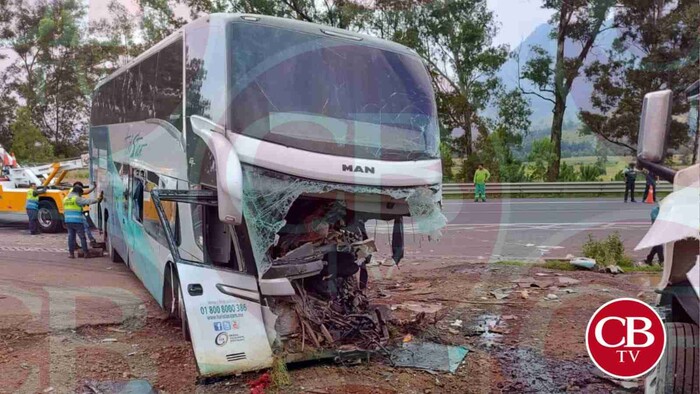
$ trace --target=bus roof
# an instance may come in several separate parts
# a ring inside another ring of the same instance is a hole
[[[116,77],[134,65],[176,40],[193,25],[198,25],[203,22],[215,25],[224,25],[230,22],[258,24],[263,24],[268,26],[304,32],[317,35],[323,35],[340,39],[354,40],[358,45],[366,45],[390,51],[418,57],[415,51],[403,45],[387,40],[324,25],[291,19],[255,14],[225,13],[215,13],[203,16],[183,26],[112,73],[98,82],[94,90],[99,89],[103,84]]]

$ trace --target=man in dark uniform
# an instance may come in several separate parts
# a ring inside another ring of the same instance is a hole
[[[627,169],[625,169],[623,173],[625,181],[625,189],[624,202],[627,202],[628,195],[631,197],[630,202],[636,202],[634,194],[635,184],[636,179],[637,175],[637,171],[634,163],[630,163]]]

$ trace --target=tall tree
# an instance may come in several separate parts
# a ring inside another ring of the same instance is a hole
[[[488,8],[485,0],[438,0],[430,2],[399,2],[387,0],[378,3],[378,14],[375,18],[374,30],[383,36],[413,48],[425,61],[433,77],[441,121],[448,129],[462,128],[465,134],[456,141],[459,153],[467,157],[473,153],[472,131],[487,130],[486,122],[481,113],[502,88],[496,73],[507,59],[508,46],[494,46],[492,39],[498,30],[493,14]]]
[[[25,164],[37,164],[47,162],[53,160],[53,148],[49,141],[32,121],[31,112],[27,107],[20,107],[17,111],[17,119],[9,126],[14,136],[12,144],[9,150],[13,152],[18,162]]]
[[[97,80],[107,72],[104,65],[109,50],[104,48],[90,36],[89,28],[85,21],[85,8],[80,0],[39,0],[31,2],[16,0],[10,5],[14,11],[6,39],[19,58],[8,69],[8,73],[14,77],[9,86],[22,99],[30,112],[33,121],[54,146],[54,153],[61,158],[75,156],[84,150],[91,91]]]
[[[0,75],[0,145],[7,147],[9,147],[11,143],[13,135],[10,126],[14,119],[15,108],[17,104],[16,100],[8,86],[8,76],[6,72],[2,72]]]
[[[614,0],[544,0],[543,7],[556,11],[551,21],[554,26],[552,34],[556,42],[556,51],[553,57],[542,47],[531,47],[532,56],[524,65],[520,77],[531,81],[539,92],[522,89],[523,93],[534,95],[553,103],[553,115],[550,136],[553,148],[554,158],[547,171],[547,180],[554,181],[558,178],[561,158],[562,129],[566,107],[566,101],[575,79],[579,77],[581,68],[603,27],[608,12],[614,3]],[[573,49],[572,53],[565,49]]]
[[[688,113],[689,105],[683,91],[700,77],[700,67],[698,63],[700,14],[700,2],[684,0],[620,0],[614,19],[620,30],[620,34],[608,52],[608,62],[596,61],[586,68],[586,74],[593,83],[594,90],[591,99],[594,111],[581,111],[580,117],[584,124],[583,131],[593,133],[635,154],[643,98],[644,94],[657,90],[670,89],[674,91],[673,115]],[[675,115],[672,119],[668,148],[677,148],[690,141],[688,137],[688,126]]]

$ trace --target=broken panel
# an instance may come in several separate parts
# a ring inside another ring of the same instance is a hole
[[[250,166],[243,166],[243,212],[250,235],[254,257],[261,276],[273,266],[275,257],[280,257],[293,249],[292,246],[300,247],[309,242],[317,242],[330,235],[344,239],[344,245],[363,240],[360,227],[364,220],[374,219],[387,220],[410,215],[418,233],[434,236],[439,234],[439,230],[447,223],[435,197],[437,192],[427,187],[401,188],[389,188],[370,186],[358,186],[308,180],[269,171]],[[352,210],[351,214],[356,220],[352,223],[343,222],[334,228],[332,235],[329,227],[347,219],[347,201],[358,196],[376,196],[376,208],[374,212]],[[306,210],[308,217],[301,218],[284,232],[290,237],[280,239],[279,232],[288,225],[286,218],[293,205],[302,195],[317,197],[314,201],[307,204]],[[407,204],[408,212],[402,215],[391,213],[397,201]],[[338,200],[328,202],[327,193],[339,192]],[[326,254],[330,250],[324,249],[317,254]],[[274,256],[269,253],[273,248],[278,255]],[[386,205],[379,205],[386,200]]]

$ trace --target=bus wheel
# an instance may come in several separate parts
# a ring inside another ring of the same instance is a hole
[[[177,312],[180,323],[183,336],[186,341],[191,342],[191,337],[189,329],[187,315],[184,303],[184,299],[178,276],[176,276],[175,279],[176,292],[177,298],[175,302],[177,303]]]
[[[108,231],[105,228],[104,235],[106,250],[111,261],[115,263],[122,263],[124,262],[120,255],[116,251],[113,247]]]
[[[700,339],[697,325],[688,323],[666,323],[667,340],[665,353],[654,371],[646,377],[646,393],[700,393],[700,375],[697,367],[700,362]]]
[[[49,200],[44,200],[39,202],[38,217],[38,222],[41,232],[54,233],[59,232],[62,228],[62,221],[60,215],[54,202]]]

